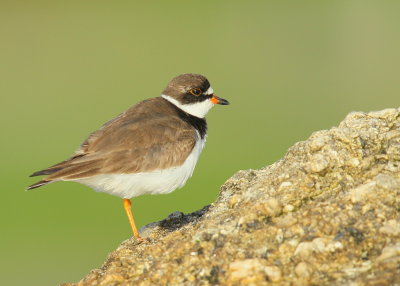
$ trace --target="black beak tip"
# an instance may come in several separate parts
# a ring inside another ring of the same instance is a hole
[[[224,99],[221,98],[219,104],[222,105],[229,105],[230,104],[228,100]]]

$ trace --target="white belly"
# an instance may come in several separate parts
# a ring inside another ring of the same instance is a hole
[[[164,194],[169,193],[183,186],[190,177],[191,177],[198,159],[205,144],[205,139],[197,141],[191,153],[185,161],[183,165],[176,167],[163,170],[158,170],[144,173],[128,174],[110,174],[96,175],[91,177],[72,180],[88,186],[99,192],[103,192],[127,199],[145,194]]]

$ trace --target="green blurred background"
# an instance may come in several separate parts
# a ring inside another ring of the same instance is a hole
[[[174,211],[191,212],[211,203],[217,196],[220,185],[239,169],[259,168],[272,163],[283,156],[288,148],[297,141],[306,139],[313,131],[334,127],[349,111],[360,110],[366,111],[399,106],[400,28],[400,1],[167,1],[2,1],[0,5],[0,13],[1,183],[0,285],[54,285],[61,282],[77,281],[91,269],[101,265],[108,253],[132,235],[119,198],[93,192],[89,188],[73,183],[58,183],[27,192],[23,189],[37,179],[27,177],[30,173],[58,162],[71,155],[89,133],[136,102],[159,94],[170,79],[178,74],[190,72],[201,73],[209,77],[216,94],[231,101],[231,106],[217,106],[208,114],[209,130],[208,141],[192,178],[184,188],[168,195],[138,197],[132,200],[134,212],[139,226],[162,219]]]

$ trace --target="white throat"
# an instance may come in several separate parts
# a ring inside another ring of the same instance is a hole
[[[162,94],[161,97],[162,97],[170,102],[182,110],[192,115],[200,118],[204,118],[207,113],[214,105],[211,101],[212,100],[205,100],[201,102],[198,102],[190,104],[181,104],[180,102],[173,98],[169,96]]]

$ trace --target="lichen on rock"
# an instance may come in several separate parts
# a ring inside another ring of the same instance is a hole
[[[366,113],[358,112],[349,114],[338,127],[313,133],[308,140],[296,143],[280,161],[259,170],[239,171],[222,186],[217,201],[199,211],[187,215],[177,212],[160,222],[151,224],[140,231],[148,240],[138,245],[133,238],[123,242],[118,249],[111,253],[101,268],[94,270],[79,282],[65,285],[268,285],[272,283],[279,285],[400,285],[400,109],[387,109],[382,111]]]

